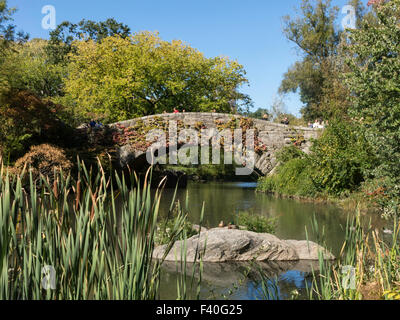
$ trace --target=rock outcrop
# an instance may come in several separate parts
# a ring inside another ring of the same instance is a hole
[[[319,260],[319,253],[323,254],[324,259],[329,260],[334,260],[335,258],[331,253],[317,244],[309,241],[281,240],[275,236],[270,234],[262,234],[241,230],[233,230],[222,228],[216,228],[204,232],[191,238],[186,240],[186,260],[193,263],[197,251],[201,253],[203,262],[211,262],[215,263],[239,261],[284,261]],[[165,261],[177,261],[181,260],[181,249],[184,241],[177,241],[167,256]],[[165,252],[167,246],[160,246],[154,249],[153,257],[156,259],[161,259]]]

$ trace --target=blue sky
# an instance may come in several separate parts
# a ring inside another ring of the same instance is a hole
[[[164,40],[180,39],[203,52],[208,57],[222,55],[236,60],[245,67],[250,83],[250,87],[245,87],[241,90],[250,95],[254,102],[256,107],[269,107],[273,101],[279,87],[283,75],[287,70],[299,57],[293,44],[287,41],[282,33],[282,16],[294,13],[294,8],[300,4],[300,0],[204,0],[200,1],[186,0],[113,0],[9,0],[9,6],[18,8],[14,21],[17,26],[30,34],[32,38],[38,37],[47,38],[49,31],[42,29],[41,22],[44,16],[41,12],[44,5],[53,5],[56,10],[57,24],[65,20],[77,22],[84,18],[99,21],[112,17],[128,25],[134,32],[143,30],[158,31]],[[288,96],[285,101],[288,111],[297,115],[302,105],[296,93]],[[333,4],[342,7],[346,4],[348,0],[333,0]]]

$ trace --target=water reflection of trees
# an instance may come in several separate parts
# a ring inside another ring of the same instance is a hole
[[[266,262],[249,263],[245,262],[217,263],[204,263],[202,275],[202,290],[203,298],[222,299],[220,298],[235,299],[265,299],[262,290],[262,282],[266,281],[273,298],[275,287],[278,289],[279,297],[274,298],[284,299],[290,297],[291,292],[295,289],[304,293],[305,283],[312,270],[318,270],[318,262],[309,261],[287,262],[276,262],[270,261]],[[165,262],[163,269],[163,292],[176,292],[172,289],[176,284],[176,279],[183,274],[178,265],[173,262]],[[189,263],[186,270],[187,278],[187,284],[191,283],[194,265]],[[199,276],[197,268],[194,273],[196,282]],[[193,292],[197,289],[193,287]]]

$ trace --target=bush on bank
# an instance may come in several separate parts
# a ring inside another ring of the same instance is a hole
[[[261,215],[250,212],[240,212],[237,217],[237,223],[240,227],[244,227],[246,230],[258,233],[265,233],[274,234],[276,229],[276,219],[272,218],[268,218]]]
[[[284,147],[277,155],[279,164],[275,173],[267,177],[260,179],[258,190],[264,192],[275,193],[286,196],[315,197],[323,195],[338,197],[348,195],[358,190],[365,181],[373,179],[371,172],[375,162],[375,157],[361,130],[357,124],[341,121],[332,123],[324,132],[318,141],[314,139],[310,154],[305,153],[295,146]]]

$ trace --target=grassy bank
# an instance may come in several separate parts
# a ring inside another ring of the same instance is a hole
[[[380,204],[373,198],[367,195],[363,192],[358,191],[347,195],[339,196],[335,196],[327,194],[320,193],[312,195],[299,195],[295,192],[296,193],[279,192],[275,189],[272,189],[265,185],[265,180],[268,179],[264,177],[259,179],[257,187],[256,192],[260,193],[264,193],[273,196],[277,198],[289,199],[293,199],[305,203],[311,203],[332,204],[336,205],[346,211],[353,212],[356,210],[360,210],[362,212],[371,212],[379,214],[382,214],[382,208]]]
[[[375,168],[377,162],[374,153],[358,125],[352,122],[336,121],[329,125],[318,140],[314,140],[308,153],[303,152],[298,146],[288,146],[279,151],[276,155],[278,164],[273,173],[259,180],[257,191],[309,201],[334,202],[352,210],[361,204],[363,210],[372,209],[381,209],[388,205],[390,201],[389,193],[391,189],[390,182],[377,176]]]
[[[333,266],[320,259],[320,271],[317,273],[313,273],[313,279],[312,284],[308,291],[310,299],[327,300],[400,300],[400,244],[399,239],[400,223],[395,220],[393,226],[393,231],[389,234],[383,233],[371,227],[363,227],[360,221],[360,213],[353,218],[348,220],[346,231],[346,236],[338,262]]]
[[[340,254],[334,263],[324,260],[321,253],[317,270],[313,270],[305,283],[305,294],[296,290],[292,291],[288,299],[293,300],[394,300],[400,300],[400,223],[394,220],[393,229],[390,233],[383,233],[361,222],[360,211],[347,219],[346,234]],[[281,298],[278,278],[269,278],[262,269],[258,269],[260,280],[261,298],[267,300],[276,300]],[[324,228],[313,219],[312,228],[309,232],[316,233],[322,245],[324,241]]]

